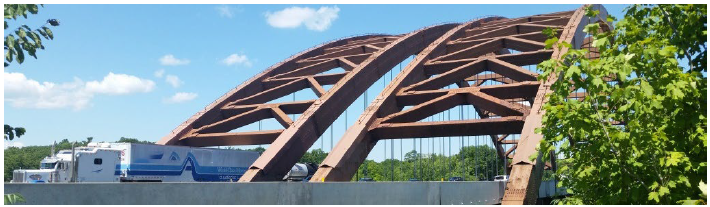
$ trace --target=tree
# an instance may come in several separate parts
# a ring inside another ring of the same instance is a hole
[[[544,135],[539,151],[547,152],[553,149],[565,156],[569,164],[557,169],[561,186],[567,187],[572,196],[561,201],[568,204],[678,204],[687,200],[706,199],[700,186],[707,182],[707,91],[706,62],[707,16],[706,5],[634,5],[625,9],[625,16],[615,26],[614,30],[604,31],[603,23],[588,24],[583,30],[595,38],[591,46],[599,50],[599,59],[587,59],[588,49],[572,49],[570,44],[564,43],[555,44],[558,38],[552,38],[545,43],[556,50],[569,49],[560,60],[550,59],[539,64],[537,68],[545,72],[538,77],[543,81],[558,79],[549,87],[552,92],[543,106],[546,112],[543,118],[543,127],[535,131]],[[586,96],[580,100],[567,98],[573,92],[586,92]],[[595,11],[588,7],[586,16],[591,17],[599,15],[599,11]],[[616,19],[608,17],[609,25]],[[688,62],[682,65],[680,60]]]
[[[325,152],[321,149],[315,149],[304,154],[299,161],[301,163],[312,163],[319,164],[327,157],[328,153]]]
[[[253,149],[249,149],[246,151],[254,151],[260,153],[258,154],[262,154],[265,150],[266,149],[260,146],[258,147]]]
[[[148,144],[154,144],[154,142],[146,141],[141,141],[137,139],[133,138],[130,138],[122,137],[116,142],[123,143],[131,143]],[[94,138],[92,137],[91,137],[92,139]]]
[[[4,66],[7,67],[15,59],[20,65],[24,60],[24,52],[27,52],[31,57],[37,58],[36,53],[37,48],[44,49],[41,36],[46,39],[53,39],[53,32],[45,25],[57,26],[59,25],[59,21],[55,19],[49,19],[44,25],[40,26],[40,29],[32,30],[28,25],[22,25],[14,30],[13,30],[17,37],[10,32],[5,32],[4,42],[5,58]],[[34,4],[4,4],[4,30],[8,30],[8,20],[16,20],[18,16],[22,16],[27,20],[27,13],[36,14],[38,13],[38,6]],[[25,134],[25,129],[21,127],[14,128],[9,125],[5,124],[4,138],[7,140],[13,140],[15,136],[20,137]]]
[[[6,35],[4,39],[5,60],[4,65],[6,67],[15,60],[20,64],[24,62],[25,52],[36,59],[37,58],[36,53],[37,49],[43,49],[45,48],[42,42],[42,38],[49,40],[53,39],[53,32],[45,25],[57,26],[59,25],[59,21],[55,19],[48,19],[45,24],[34,30],[26,25],[22,25],[13,30],[15,35],[10,32],[5,32]],[[8,20],[16,20],[20,15],[26,19],[28,18],[28,12],[31,14],[37,14],[39,9],[38,5],[34,4],[4,4],[4,29],[8,30]]]
[[[24,135],[26,131],[25,128],[21,127],[11,127],[10,125],[6,124],[4,126],[4,139],[7,140],[12,140],[16,137],[18,137],[18,138]]]
[[[406,153],[405,156],[404,160],[408,162],[412,162],[416,161],[419,157],[420,156],[418,152],[416,150],[412,150],[412,151]]]
[[[13,205],[19,203],[25,202],[25,201],[24,197],[20,194],[18,193],[14,193],[16,194],[4,194],[4,205]]]

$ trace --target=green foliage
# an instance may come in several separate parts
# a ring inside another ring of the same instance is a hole
[[[550,82],[560,78],[549,87],[553,92],[543,106],[546,112],[543,118],[543,126],[539,131],[545,136],[540,145],[540,151],[548,151],[558,146],[555,151],[563,154],[569,164],[558,168],[559,185],[566,188],[574,195],[561,201],[562,204],[677,204],[687,200],[706,200],[706,195],[692,183],[705,183],[707,178],[707,112],[706,41],[707,37],[706,20],[706,5],[655,5],[651,6],[633,5],[625,10],[626,14],[615,26],[613,31],[599,31],[602,26],[598,23],[587,25],[583,30],[595,37],[592,46],[599,49],[600,59],[586,59],[587,49],[571,49],[569,44],[551,41],[555,50],[570,49],[558,60],[548,60],[539,64],[537,68],[544,72],[538,79]],[[569,94],[576,91],[587,92],[583,100],[568,99]],[[598,11],[587,9],[587,15],[598,15]],[[688,61],[688,66],[679,64],[680,58]]]
[[[329,154],[320,149],[315,149],[304,154],[299,161],[301,163],[311,163],[320,164],[327,156]]]
[[[13,205],[18,203],[25,202],[25,201],[24,197],[20,194],[18,193],[14,193],[16,194],[4,194],[4,205]]]
[[[496,163],[497,156],[495,150],[488,146],[469,146],[462,149],[465,163],[461,163],[461,154],[454,154],[449,157],[438,154],[421,154],[416,151],[407,152],[404,157],[404,161],[397,159],[387,159],[379,163],[372,160],[365,160],[351,180],[356,181],[360,178],[367,177],[372,178],[376,181],[391,181],[394,172],[394,181],[407,181],[411,178],[415,178],[423,181],[447,181],[451,177],[463,177],[466,181],[481,180],[493,180],[494,176],[504,174],[504,163],[499,160]]]
[[[154,144],[154,142],[146,141],[141,141],[135,138],[130,138],[122,137],[116,142],[123,143],[130,143],[147,144]]]
[[[257,153],[262,154],[265,150],[266,149],[260,146],[256,148],[250,149],[241,149],[236,147],[228,146],[225,148],[224,149],[234,150],[243,151],[248,151],[259,152]]]
[[[6,36],[4,38],[5,61],[3,66],[7,67],[12,62],[16,60],[19,64],[23,63],[25,58],[25,51],[30,56],[37,58],[36,53],[38,49],[43,49],[45,48],[42,42],[42,38],[49,40],[53,39],[53,32],[45,25],[55,26],[59,26],[59,21],[55,19],[48,19],[45,24],[34,30],[25,24],[9,32],[5,31]],[[17,17],[21,16],[27,19],[28,13],[33,14],[37,14],[39,9],[38,5],[32,4],[4,4],[4,29],[8,30],[8,20],[17,20]]]
[[[24,135],[26,131],[25,128],[21,127],[11,127],[10,125],[6,124],[4,126],[4,139],[7,140],[12,140],[16,137],[18,137],[18,138]]]
[[[245,150],[248,151],[252,151],[259,152],[259,154],[262,154],[265,150],[265,148],[261,147],[256,147],[258,148],[250,149]]]
[[[10,147],[4,150],[4,179],[7,183],[12,179],[12,171],[16,169],[38,169],[40,165],[41,160],[50,155],[51,149],[51,145],[46,145],[44,146],[27,146],[20,148],[14,147]],[[67,150],[71,149],[72,143],[68,139],[64,139],[56,143],[55,153],[61,150]],[[146,141],[140,141],[136,139],[123,137],[117,142],[144,143],[153,143]],[[84,141],[75,142],[75,146],[85,146],[94,139],[93,137],[89,137]]]

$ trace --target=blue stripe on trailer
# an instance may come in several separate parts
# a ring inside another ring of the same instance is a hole
[[[179,176],[186,171],[191,171],[194,181],[222,181],[237,180],[245,173],[248,168],[246,167],[234,167],[212,166],[200,166],[192,154],[188,153],[187,158],[183,161],[182,165],[161,165],[139,164],[125,164],[117,165],[116,175],[120,175],[122,170],[126,170],[126,175],[140,175],[163,176]],[[192,165],[187,167],[188,162]]]

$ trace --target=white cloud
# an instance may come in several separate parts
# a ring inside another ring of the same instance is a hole
[[[176,88],[183,84],[184,82],[180,80],[178,76],[172,75],[166,75],[165,79],[172,87]]]
[[[225,5],[221,5],[216,8],[220,16],[223,17],[232,18],[234,14],[235,11],[232,8],[232,7]],[[238,8],[237,11],[239,11]]]
[[[302,25],[305,25],[307,29],[317,31],[323,31],[329,28],[333,22],[338,18],[338,12],[341,10],[336,6],[332,7],[321,7],[317,10],[307,7],[290,7],[273,13],[269,12],[266,13],[267,23],[272,26],[278,28],[296,28]]]
[[[22,73],[4,72],[4,100],[10,103],[13,107],[22,108],[52,109],[61,108],[72,108],[75,110],[80,110],[90,105],[91,99],[97,94],[123,94],[152,91],[155,85],[153,81],[138,78],[130,75],[109,73],[102,81],[96,81],[84,82],[76,77],[72,82],[59,83],[45,82],[41,83],[35,80],[29,79]]]
[[[24,144],[22,142],[16,141],[11,141],[5,140],[4,143],[4,149],[6,149],[10,147],[15,147],[20,148],[24,147]]]
[[[36,80],[28,79],[23,73],[12,73],[4,72],[4,91],[5,93],[4,100],[10,103],[13,107],[24,108],[60,108],[71,107],[76,110],[84,108],[88,105],[94,95],[84,89],[85,84],[76,77],[73,82],[59,83],[46,82],[40,83]]]
[[[86,83],[86,89],[90,92],[98,93],[115,94],[126,94],[140,92],[148,92],[152,91],[155,87],[155,83],[151,80],[143,79],[133,76],[124,74],[115,74],[111,72],[100,82],[96,81],[91,81]]]
[[[162,78],[165,73],[165,70],[164,69],[160,69],[156,71],[155,70],[154,75],[155,77]]]
[[[236,53],[230,55],[221,61],[224,64],[228,66],[237,65],[242,65],[247,67],[251,67],[252,65],[251,61],[249,59],[246,55],[242,54],[243,55],[237,54]]]
[[[179,103],[189,101],[195,99],[198,95],[195,93],[181,92],[179,92],[177,93],[171,97],[163,100],[164,103]]]
[[[169,54],[164,56],[159,59],[161,65],[170,66],[172,66],[185,65],[190,63],[190,60],[186,59],[179,59],[175,58],[172,54]]]

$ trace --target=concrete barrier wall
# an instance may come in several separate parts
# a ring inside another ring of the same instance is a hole
[[[253,183],[63,183],[41,184],[25,184],[5,183],[4,188],[5,193],[20,193],[26,200],[26,204],[66,204],[70,205],[83,204],[113,204],[117,205],[130,204],[272,204],[348,204],[352,205],[367,204],[426,204],[430,205],[445,204],[498,204],[502,198],[505,186],[503,182],[487,182],[371,182],[295,183],[277,182]]]

